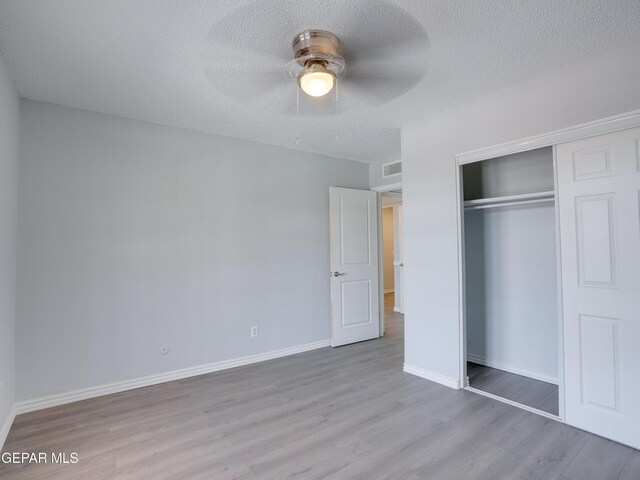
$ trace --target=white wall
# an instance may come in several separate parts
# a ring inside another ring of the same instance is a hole
[[[393,207],[382,208],[382,229],[383,251],[383,265],[384,291],[386,292],[394,289],[394,269],[393,265],[394,257],[394,235],[393,212]]]
[[[459,381],[459,305],[456,203],[455,154],[555,130],[640,108],[640,45],[632,48],[598,57],[429,118],[422,122],[404,127],[402,134],[403,166],[403,204],[405,208],[405,363],[455,381]]]
[[[20,216],[18,270],[17,399],[21,400],[329,339],[330,333],[329,248],[329,186],[367,188],[369,166],[360,163],[37,102],[23,101],[21,119]],[[250,339],[251,325],[258,325],[259,337]],[[162,345],[170,346],[169,355],[159,354]]]
[[[10,78],[4,62],[0,54],[0,450],[4,441],[10,413],[13,407],[15,391],[15,352],[14,347],[15,341],[16,267],[17,212],[18,178],[18,150],[19,104],[18,95]]]

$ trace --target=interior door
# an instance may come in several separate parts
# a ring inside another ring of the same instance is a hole
[[[565,408],[567,423],[635,447],[640,447],[640,261],[640,128],[636,128],[557,146],[558,183],[561,235],[565,369]]]
[[[379,313],[377,212],[377,197],[375,192],[333,187],[330,190],[330,248],[331,294],[332,346],[338,346],[379,337],[380,332]]]

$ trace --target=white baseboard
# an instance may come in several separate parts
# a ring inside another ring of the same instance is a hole
[[[418,367],[405,363],[403,369],[404,372],[415,375],[422,378],[441,384],[450,388],[456,389],[460,389],[459,381],[457,379],[445,376],[437,373],[422,369]]]
[[[0,450],[1,452],[5,442],[16,415],[16,410],[14,405],[9,413],[2,426],[0,429]]]
[[[256,363],[326,347],[330,346],[330,339],[264,353],[171,371],[150,376],[76,390],[23,401],[17,402],[14,410],[16,415],[88,399],[143,387],[200,375]]]
[[[467,360],[471,362],[493,368],[538,380],[551,384],[558,385],[559,381],[558,377],[541,372],[505,364],[491,360],[489,360],[482,356],[467,353]]]
[[[402,312],[398,307],[394,305],[393,311],[398,313],[402,313]]]
[[[393,293],[395,292],[395,289],[393,288],[385,290],[384,289],[384,294]]]

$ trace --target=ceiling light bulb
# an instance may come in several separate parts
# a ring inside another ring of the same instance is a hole
[[[300,87],[307,94],[314,97],[321,97],[332,91],[335,81],[334,73],[319,64],[313,64],[308,66],[299,78]]]

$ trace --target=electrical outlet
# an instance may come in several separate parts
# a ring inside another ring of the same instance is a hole
[[[161,346],[160,349],[160,353],[163,355],[165,355],[169,353],[169,347],[167,346]]]
[[[251,337],[257,337],[258,335],[258,327],[256,326],[252,326],[251,329]]]

